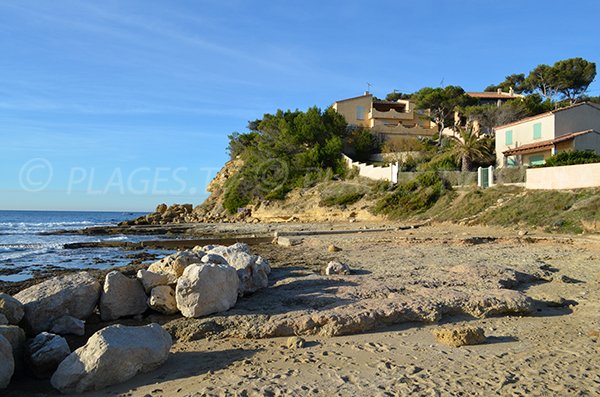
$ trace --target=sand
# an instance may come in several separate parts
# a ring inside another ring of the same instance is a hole
[[[240,299],[234,310],[203,320],[163,320],[164,326],[179,335],[168,362],[160,369],[87,396],[121,395],[126,396],[398,396],[492,395],[511,396],[547,395],[568,396],[600,395],[600,243],[598,236],[551,236],[531,231],[524,236],[516,230],[439,225],[419,229],[345,235],[305,236],[302,245],[291,247],[259,245],[256,250],[271,260],[273,271],[270,288]],[[431,331],[446,324],[482,326],[488,339],[485,344],[455,348],[437,343]],[[324,276],[320,272],[332,258],[348,263],[355,272],[347,276]],[[289,332],[301,334],[307,345],[298,349],[287,349],[286,342]],[[524,307],[514,307],[511,299],[522,296],[532,305],[530,314],[517,313]],[[10,395],[27,395],[27,386],[18,384],[8,391]],[[342,248],[338,253],[327,252],[330,243]],[[497,311],[500,306],[515,312],[511,316]],[[364,318],[371,311],[379,314]]]

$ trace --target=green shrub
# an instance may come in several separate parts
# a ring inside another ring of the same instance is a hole
[[[320,204],[321,206],[325,206],[329,207],[334,206],[343,206],[352,204],[358,201],[363,197],[364,197],[365,193],[359,192],[346,192],[339,195],[328,196],[321,199]]]
[[[561,166],[581,164],[596,163],[600,162],[600,156],[593,151],[589,150],[585,151],[566,151],[558,153],[546,159],[545,165],[541,165],[541,167],[548,167]]]
[[[447,191],[451,190],[449,183],[438,174],[434,172],[425,172],[413,180],[400,184],[390,193],[385,196],[377,202],[374,208],[375,213],[389,216],[391,218],[400,218],[418,214],[423,212],[432,207]]]

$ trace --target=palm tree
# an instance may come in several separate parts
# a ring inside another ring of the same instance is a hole
[[[474,162],[488,159],[491,155],[492,149],[490,143],[487,138],[478,136],[471,128],[459,128],[459,137],[449,137],[454,140],[455,144],[451,150],[455,159],[461,161],[461,172],[471,171]]]

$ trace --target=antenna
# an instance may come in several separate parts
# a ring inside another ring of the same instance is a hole
[[[443,76],[440,82],[440,87],[442,87],[443,89],[444,85],[444,78]]]
[[[372,85],[371,83],[367,82],[367,92],[370,92]]]

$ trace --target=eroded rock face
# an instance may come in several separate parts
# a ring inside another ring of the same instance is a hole
[[[185,268],[191,264],[200,263],[203,255],[192,251],[181,251],[165,257],[149,266],[148,271],[156,273],[169,274],[175,277],[175,280],[182,275]]]
[[[55,371],[58,366],[71,352],[69,347],[65,339],[58,335],[45,332],[42,332],[27,344],[26,351],[26,360],[35,376],[39,378],[47,378]]]
[[[0,335],[0,389],[6,388],[10,382],[11,379],[14,372],[14,365],[13,354],[12,350],[11,345],[7,339]]]
[[[479,327],[465,326],[456,326],[452,327],[444,327],[436,329],[432,331],[438,342],[451,346],[458,347],[468,345],[476,345],[485,343],[486,339],[483,329]]]
[[[167,359],[172,342],[170,335],[157,324],[151,324],[143,327],[132,327],[117,325],[107,327],[92,335],[86,344],[72,353],[61,363],[51,379],[51,385],[63,393],[79,393],[90,390],[98,390],[110,385],[123,382],[142,372],[149,372],[161,366]]]
[[[135,279],[131,279],[116,271],[112,271],[106,275],[105,281],[99,304],[101,317],[105,321],[117,319],[121,317],[136,315],[144,312],[147,308],[147,297],[141,284]]]
[[[151,294],[148,300],[148,304],[150,308],[159,312],[166,314],[173,314],[178,312],[177,304],[175,296],[175,291],[172,287],[168,286],[158,286],[152,289]]]
[[[22,303],[18,300],[8,294],[0,293],[0,314],[4,315],[8,321],[8,324],[16,325],[20,322],[24,315],[24,308]]]
[[[80,272],[50,279],[19,292],[14,297],[24,305],[24,320],[34,334],[49,330],[55,320],[65,315],[70,315],[80,319],[84,319],[90,316],[97,304],[101,288],[96,279],[86,272]]]
[[[184,316],[189,317],[198,317],[227,310],[235,305],[238,294],[239,280],[235,269],[229,265],[217,264],[204,264],[200,265],[194,264],[187,267],[177,283],[176,290],[176,296],[177,306]]]

